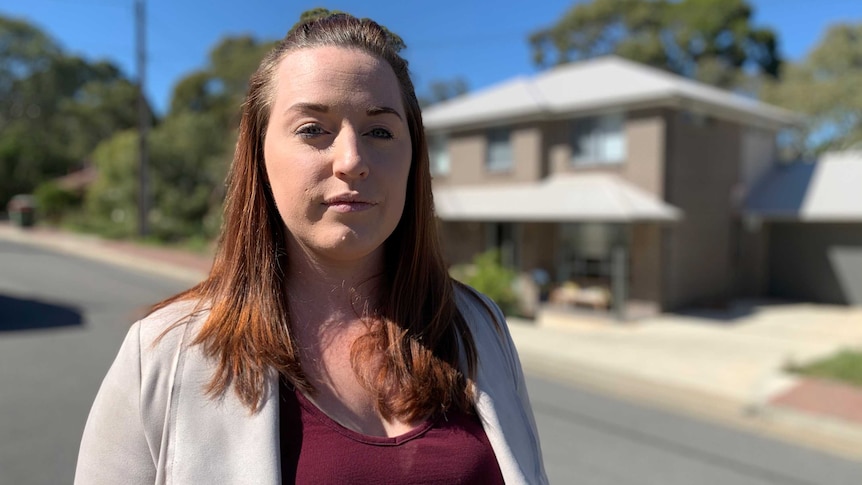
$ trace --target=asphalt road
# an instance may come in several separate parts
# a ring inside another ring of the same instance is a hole
[[[182,288],[182,284],[82,259],[0,241],[0,438],[0,484],[30,484],[51,485],[72,483],[80,438],[93,398],[130,325],[149,305]]]
[[[0,448],[0,484],[71,484],[79,440],[92,399],[131,322],[141,315],[149,305],[185,287],[182,283],[0,240]],[[862,481],[862,464],[667,412],[591,393],[567,384],[527,375],[550,481],[559,484],[722,484],[859,485]]]
[[[540,434],[547,472],[552,484],[605,485],[832,485],[862,485],[862,464],[761,436],[633,402],[619,400],[540,377],[527,375],[528,386]]]

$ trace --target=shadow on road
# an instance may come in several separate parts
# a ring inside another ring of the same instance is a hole
[[[44,329],[71,326],[81,326],[83,322],[81,313],[73,307],[60,305],[34,300],[24,299],[0,295],[0,332]]]

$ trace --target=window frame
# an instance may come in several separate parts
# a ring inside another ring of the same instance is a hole
[[[428,138],[429,158],[429,169],[432,176],[447,176],[451,174],[451,153],[449,149],[449,141],[450,137],[448,133],[436,133],[430,134]],[[442,160],[445,160],[445,163],[438,163]]]
[[[569,145],[571,149],[570,162],[572,166],[618,165],[626,161],[628,153],[626,130],[626,115],[622,112],[610,112],[601,114],[573,119],[569,124]],[[587,145],[586,149],[582,149],[583,144]]]
[[[511,172],[514,168],[514,155],[512,143],[512,129],[509,127],[497,127],[486,130],[486,141],[485,170],[490,173],[504,173]],[[501,152],[508,154],[505,160],[497,160],[491,158]],[[499,147],[505,144],[504,148]]]

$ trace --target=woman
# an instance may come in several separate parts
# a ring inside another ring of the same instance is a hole
[[[94,483],[546,483],[541,452],[518,358],[499,309],[488,299],[449,279],[436,235],[426,142],[419,108],[405,62],[392,46],[393,36],[372,21],[339,14],[298,24],[268,56],[251,79],[229,181],[223,233],[211,274],[203,283],[162,303],[152,314],[132,327],[94,403],[81,445],[76,483]]]

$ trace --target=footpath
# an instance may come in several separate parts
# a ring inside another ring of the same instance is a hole
[[[536,322],[509,317],[509,325],[525,370],[617,397],[666,409],[862,461],[862,389],[831,382],[795,377],[783,371],[789,364],[804,364],[844,349],[862,348],[862,308],[796,303],[742,301],[723,311],[693,311],[621,323],[583,313],[546,309]],[[22,230],[0,222],[0,239],[32,245],[145,271],[193,283],[202,280],[210,266],[210,257],[179,250],[108,240],[43,228]]]

